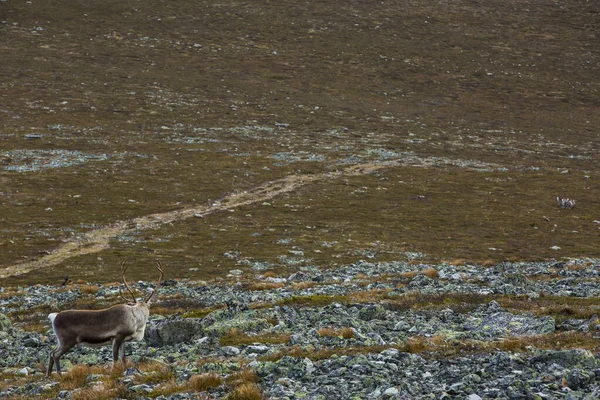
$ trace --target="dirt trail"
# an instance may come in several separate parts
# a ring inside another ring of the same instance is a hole
[[[337,179],[344,176],[349,176],[369,174],[381,169],[399,165],[401,161],[392,161],[384,163],[367,163],[350,166],[338,171],[311,175],[293,175],[264,184],[244,192],[231,194],[210,205],[201,205],[173,211],[152,214],[114,223],[103,228],[92,230],[80,237],[64,244],[49,254],[32,261],[12,265],[0,271],[0,278],[24,274],[41,268],[55,266],[70,258],[99,252],[110,247],[110,239],[120,235],[147,229],[156,229],[161,225],[179,221],[193,217],[200,217],[214,213],[268,200],[297,189],[311,183],[328,179]]]

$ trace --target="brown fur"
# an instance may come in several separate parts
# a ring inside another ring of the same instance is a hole
[[[149,314],[149,309],[147,303],[136,303],[135,305],[119,304],[103,310],[71,310],[63,311],[57,314],[51,314],[53,328],[59,342],[57,347],[51,352],[48,366],[47,375],[51,373],[54,363],[56,363],[56,370],[60,375],[60,357],[77,344],[96,346],[112,343],[114,364],[120,359],[125,362],[124,344],[128,341],[143,339],[145,327]]]

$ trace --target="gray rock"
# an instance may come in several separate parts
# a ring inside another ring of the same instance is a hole
[[[585,389],[588,387],[592,380],[593,375],[590,372],[577,368],[568,373],[565,377],[566,383],[570,389],[575,390]]]
[[[184,319],[179,316],[175,317],[149,321],[145,336],[145,340],[148,345],[153,347],[168,346],[192,341],[193,337],[203,336],[203,329],[201,323],[196,319]]]
[[[247,348],[247,352],[254,353],[263,354],[269,351],[269,347],[265,345],[249,345]]]
[[[35,337],[28,337],[23,341],[23,345],[26,347],[37,347],[41,346],[41,342],[39,338]]]
[[[412,325],[405,321],[400,321],[395,324],[393,329],[397,331],[405,331],[409,330],[412,326]]]
[[[383,306],[376,304],[378,305],[367,305],[362,307],[359,311],[359,318],[365,321],[382,320],[386,318],[386,311]]]
[[[230,356],[236,356],[240,354],[241,353],[240,349],[234,346],[225,346],[221,348],[221,350],[225,355]]]
[[[566,368],[571,368],[576,367],[590,369],[597,368],[599,363],[598,362],[593,354],[587,350],[581,349],[573,349],[569,350],[561,350],[557,351],[551,350],[545,350],[537,352],[535,356],[532,357],[531,362],[536,363],[543,363],[550,364],[554,363],[562,366]]]

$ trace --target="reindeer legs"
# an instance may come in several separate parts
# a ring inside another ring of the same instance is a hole
[[[60,343],[58,345],[50,354],[47,372],[46,376],[50,376],[54,364],[56,364],[56,370],[59,375],[61,375],[60,364],[60,358],[74,346],[65,346]]]
[[[125,337],[119,336],[118,336],[113,339],[113,369],[117,364],[120,359],[124,366],[126,361],[125,354]]]

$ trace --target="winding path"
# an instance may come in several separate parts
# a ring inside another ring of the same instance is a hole
[[[308,184],[328,179],[335,179],[345,176],[369,174],[381,169],[401,165],[401,160],[382,163],[371,163],[359,164],[347,167],[338,171],[311,175],[291,175],[281,179],[269,182],[244,192],[231,194],[210,205],[198,205],[187,208],[161,213],[151,214],[123,221],[119,221],[102,228],[92,230],[77,238],[62,245],[49,254],[32,261],[12,265],[0,270],[0,279],[23,274],[40,269],[57,265],[70,258],[90,254],[97,253],[110,247],[110,239],[119,235],[136,232],[147,229],[155,229],[161,225],[179,221],[194,217],[200,217],[214,213],[268,200],[297,189]]]

